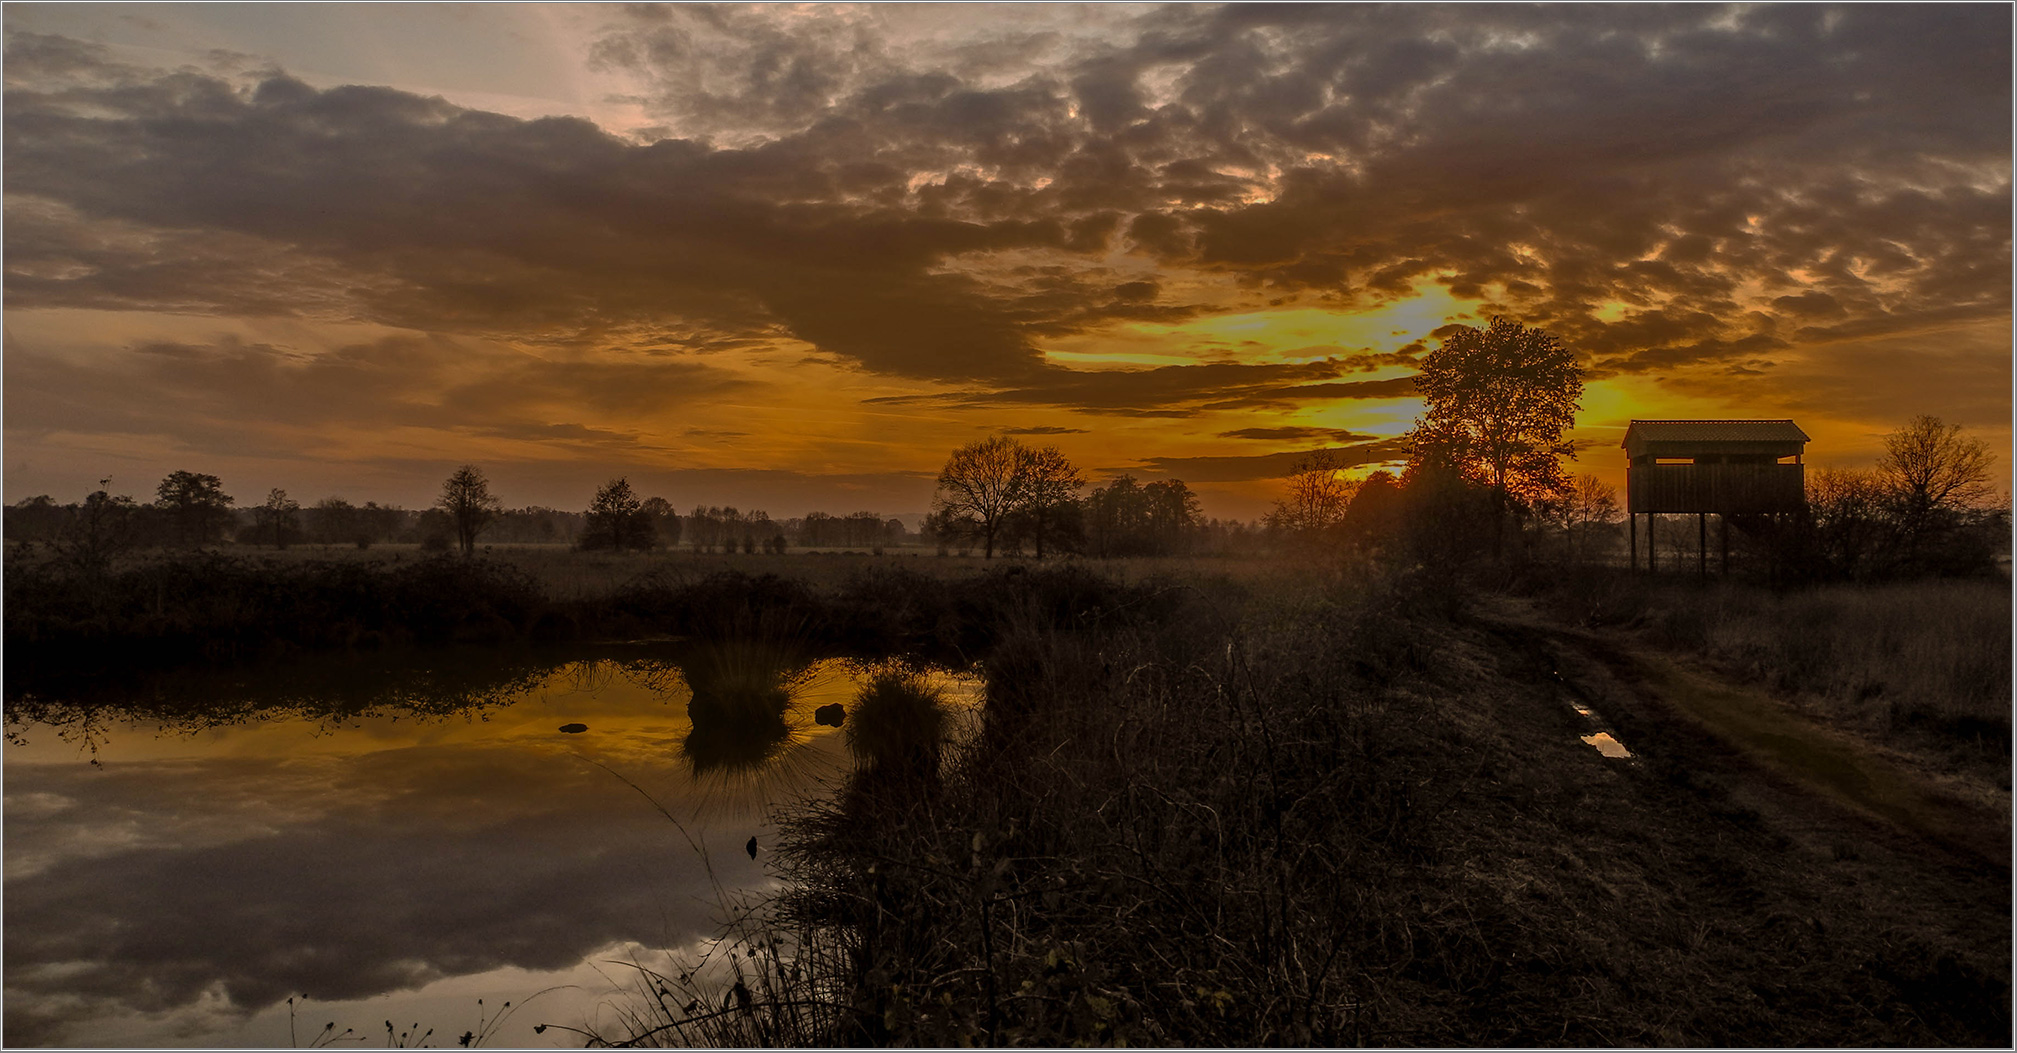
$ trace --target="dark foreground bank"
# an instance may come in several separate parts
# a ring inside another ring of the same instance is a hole
[[[1121,583],[1083,568],[1002,568],[956,580],[889,569],[819,588],[772,576],[646,577],[595,601],[557,601],[500,564],[441,562],[383,566],[149,565],[81,584],[10,573],[6,606],[9,692],[112,652],[152,662],[229,661],[286,650],[661,635],[788,637],[827,649],[911,655],[979,669],[988,686],[977,732],[945,745],[929,694],[898,677],[869,684],[846,717],[860,765],[831,803],[796,814],[776,860],[789,892],[729,921],[725,941],[691,972],[643,976],[626,1028],[586,1038],[614,1044],[797,1045],[2006,1045],[2010,1042],[2008,847],[1950,824],[1937,834],[1811,788],[1667,703],[1667,677],[1636,653],[1523,619],[1447,577],[1312,572],[1293,587],[1240,587],[1224,581]],[[1992,829],[2009,818],[1956,806],[1938,814]],[[1585,741],[1601,724],[1633,755],[1608,757]]]
[[[642,986],[632,1028],[601,1040],[641,1044],[1102,1045],[2006,1045],[2010,1040],[2007,840],[1946,841],[1810,791],[1664,707],[1629,657],[1581,650],[1576,638],[1505,621],[1496,604],[1459,605],[1449,587],[1405,578],[1251,597],[1168,588],[1135,619],[1073,622],[1033,610],[1002,623],[979,656],[989,684],[982,733],[937,764],[866,767],[831,806],[797,816],[783,869],[794,890],[731,929],[728,994],[661,976]],[[1619,729],[1633,756],[1606,757],[1584,739],[1599,725]]]

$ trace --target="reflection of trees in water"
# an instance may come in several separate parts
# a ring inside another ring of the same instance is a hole
[[[622,682],[668,704],[685,699],[692,728],[678,749],[695,779],[737,789],[748,781],[786,782],[796,775],[793,744],[810,719],[794,702],[833,672],[801,647],[767,636],[652,648],[583,647],[529,655],[482,649],[310,660],[242,668],[160,674],[70,698],[25,694],[7,700],[6,740],[51,733],[95,757],[110,731],[133,722],[158,722],[162,731],[186,734],[270,720],[313,719],[330,731],[365,717],[483,719],[544,689],[555,694],[599,695]],[[909,667],[876,664],[864,671],[873,686],[848,701],[846,734],[860,764],[928,770],[946,731],[944,697]]]
[[[318,659],[296,663],[275,663],[229,670],[194,670],[160,674],[63,697],[26,692],[6,700],[8,741],[21,741],[23,723],[35,722],[95,753],[111,724],[128,721],[157,721],[162,730],[186,734],[279,718],[316,720],[331,728],[356,718],[390,713],[423,717],[479,716],[514,703],[547,679],[560,663],[553,658],[471,651],[411,654],[373,661]]]

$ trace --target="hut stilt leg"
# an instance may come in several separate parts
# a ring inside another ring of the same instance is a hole
[[[1698,577],[1706,578],[1706,513],[1698,513]]]

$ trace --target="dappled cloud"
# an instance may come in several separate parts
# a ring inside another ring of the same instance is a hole
[[[258,440],[305,478],[342,428],[413,429],[417,445],[655,469],[692,466],[684,429],[744,433],[707,445],[708,469],[770,469],[806,449],[839,450],[809,474],[918,473],[926,479],[949,447],[991,427],[1051,436],[1084,463],[1223,457],[1398,435],[1413,414],[1411,370],[1439,326],[1508,315],[1559,335],[1591,373],[1651,397],[1620,412],[1655,417],[1705,400],[1723,416],[1787,416],[1822,392],[1879,390],[1945,344],[2007,344],[2010,320],[2009,12],[1989,5],[1533,8],[1524,6],[825,7],[681,5],[610,11],[577,61],[626,85],[623,126],[568,115],[526,119],[390,84],[312,84],[274,63],[161,68],[60,33],[8,29],[5,142],[8,440],[79,466],[111,436],[165,436],[190,454]],[[289,348],[160,336],[83,353],[84,328],[33,341],[15,321],[53,312],[376,327],[376,341]],[[1963,366],[1914,382],[1912,406],[1830,404],[1824,411],[1880,432],[1918,411],[2007,434],[2008,401],[1973,394],[2008,382]],[[817,411],[825,424],[766,441],[717,406],[741,399]],[[1319,333],[1322,316],[1380,320]]]

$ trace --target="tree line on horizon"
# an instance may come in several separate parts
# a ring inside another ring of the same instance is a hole
[[[131,548],[202,548],[223,543],[280,548],[301,544],[354,546],[363,550],[380,543],[418,544],[424,550],[473,552],[477,543],[527,544],[562,543],[588,550],[669,548],[685,542],[698,552],[784,551],[793,546],[882,547],[917,539],[901,520],[864,511],[842,516],[819,512],[775,521],[765,512],[699,504],[683,516],[664,497],[637,498],[625,478],[603,486],[585,511],[536,506],[507,508],[493,495],[482,469],[465,464],[450,475],[436,504],[424,510],[331,497],[305,508],[276,487],[260,505],[238,506],[218,476],[186,471],[173,472],[156,487],[156,500],[146,503],[107,491],[108,480],[81,502],[64,505],[43,494],[6,506],[3,531],[9,541],[49,544],[88,563]]]
[[[42,494],[5,507],[3,532],[10,543],[47,545],[72,563],[99,567],[118,553],[138,549],[198,549],[225,543],[281,549],[300,544],[367,548],[380,543],[418,544],[424,551],[473,553],[478,543],[562,543],[584,550],[648,551],[685,545],[699,553],[782,553],[795,549],[855,548],[881,554],[886,548],[918,543],[967,554],[973,542],[958,517],[931,517],[914,532],[902,520],[867,511],[836,515],[820,511],[778,520],[761,510],[742,511],[733,506],[697,505],[682,516],[663,496],[641,497],[623,476],[602,485],[582,512],[535,506],[505,508],[479,467],[465,464],[450,474],[434,506],[423,509],[330,497],[305,508],[278,487],[259,505],[239,506],[215,474],[175,471],[158,483],[152,503],[110,493],[108,479],[79,503],[63,505]],[[1019,554],[1038,546],[1106,556],[1145,555],[1192,551],[1208,536],[1231,544],[1256,532],[1248,523],[1204,519],[1195,494],[1179,480],[1142,484],[1125,474],[1096,490],[1084,501],[1059,502],[1034,521],[1019,511],[997,518],[995,541],[1004,552]]]
[[[6,507],[3,531],[10,542],[42,542],[79,565],[100,566],[116,552],[144,547],[195,548],[230,540],[250,545],[418,543],[424,550],[474,552],[478,539],[498,543],[568,543],[584,550],[649,550],[687,545],[697,552],[783,553],[793,548],[883,548],[916,541],[948,552],[1021,555],[1081,554],[1100,558],[1292,550],[1340,550],[1442,566],[1475,558],[1606,558],[1620,546],[1623,511],[1611,486],[1563,467],[1578,452],[1568,440],[1584,382],[1574,354],[1546,331],[1496,317],[1485,328],[1454,327],[1424,360],[1416,383],[1426,408],[1409,435],[1406,466],[1354,479],[1336,450],[1314,450],[1294,462],[1275,507],[1256,524],[1205,518],[1197,495],[1179,478],[1142,482],[1125,473],[1093,488],[1056,446],[1031,446],[1002,434],[953,450],[939,476],[930,512],[918,532],[871,512],[773,520],[765,511],[701,505],[681,516],[663,496],[641,497],[623,476],[601,485],[584,511],[503,507],[480,468],[466,464],[451,472],[433,508],[416,510],[331,497],[305,509],[276,487],[260,505],[237,509],[215,475],[176,470],[161,481],[149,505],[108,493],[108,480],[78,504],[58,505],[45,494]],[[1988,449],[1957,427],[1923,415],[1886,437],[1886,453],[1872,470],[1820,469],[1808,475],[1808,512],[1790,524],[1737,521],[1755,545],[1802,577],[1864,579],[1917,573],[1964,574],[1990,567],[2009,530],[2008,498],[1995,505]]]

